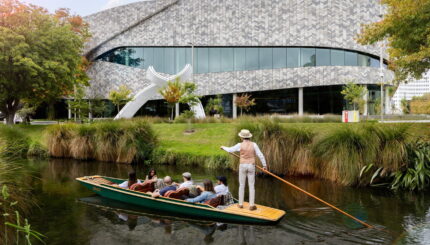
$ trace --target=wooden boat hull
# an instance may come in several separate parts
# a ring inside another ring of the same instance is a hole
[[[165,212],[171,214],[202,219],[234,223],[272,224],[276,223],[285,215],[285,211],[257,205],[257,211],[250,211],[246,209],[239,209],[235,207],[231,207],[221,210],[205,204],[194,204],[180,200],[163,197],[153,198],[147,194],[120,188],[104,184],[95,183],[92,179],[97,178],[102,178],[119,184],[122,180],[107,177],[95,176],[91,177],[83,177],[75,179],[78,181],[84,186],[90,190],[103,197],[131,204],[154,210],[158,212]]]

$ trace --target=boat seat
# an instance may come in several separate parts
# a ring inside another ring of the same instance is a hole
[[[154,187],[154,183],[152,182],[146,182],[146,181],[143,183],[137,183],[133,184],[130,188],[130,190],[132,190],[140,192],[145,192],[143,193],[149,192],[153,192],[155,188]]]
[[[172,190],[167,192],[164,196],[170,198],[179,199],[183,200],[184,198],[185,197],[189,195],[189,189],[187,188],[180,188],[175,191]]]
[[[223,205],[224,201],[224,195],[220,195],[205,202],[205,204],[207,204],[215,208],[220,205]]]

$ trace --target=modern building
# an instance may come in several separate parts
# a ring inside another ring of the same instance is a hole
[[[402,109],[401,102],[404,99],[408,101],[412,100],[413,97],[418,97],[430,92],[430,72],[428,72],[421,78],[423,79],[409,81],[408,83],[404,83],[400,84],[395,93],[392,99],[393,110],[395,110],[392,112],[398,113],[402,113]]]
[[[302,113],[322,114],[331,113],[340,114],[346,105],[340,92],[344,83],[351,82],[368,86],[369,94],[366,98],[379,95],[381,79],[386,83],[393,79],[393,73],[385,68],[380,70],[379,54],[387,55],[379,46],[362,46],[355,41],[362,24],[374,22],[380,19],[380,9],[378,0],[174,0],[155,0],[138,2],[106,10],[86,17],[93,35],[92,39],[85,49],[85,54],[93,63],[88,72],[91,79],[89,93],[93,97],[106,97],[110,90],[124,83],[136,93],[150,84],[145,77],[146,69],[151,65],[160,73],[175,74],[187,64],[192,64],[194,69],[194,79],[203,102],[212,95],[223,95],[225,114],[234,115],[236,111],[233,101],[235,96],[242,93],[251,94],[258,104],[251,109],[253,113]],[[154,94],[153,100],[144,105],[139,114],[161,114],[165,106],[159,95]]]

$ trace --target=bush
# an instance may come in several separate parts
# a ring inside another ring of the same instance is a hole
[[[48,146],[50,155],[56,157],[61,157],[65,158],[70,157],[82,160],[89,160],[93,159],[106,162],[129,163],[136,161],[142,160],[149,157],[157,143],[157,138],[150,124],[144,120],[121,120],[117,121],[102,121],[91,124],[81,124],[83,125],[71,124],[55,125],[51,126],[47,129],[48,139]]]
[[[17,129],[13,127],[0,125],[0,146],[1,150],[0,155],[8,157],[26,157],[30,144],[30,140],[27,136]]]

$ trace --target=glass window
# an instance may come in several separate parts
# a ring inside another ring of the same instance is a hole
[[[316,66],[330,66],[330,49],[316,49]]]
[[[275,69],[279,68],[283,68],[287,67],[287,49],[285,48],[273,48],[273,68]]]
[[[224,72],[229,71],[233,71],[234,69],[234,49],[232,48],[221,48],[221,71]]]
[[[245,63],[246,65],[245,58],[245,48],[234,48],[234,67],[236,71],[246,70],[245,69]]]
[[[165,48],[165,60],[164,58],[165,64],[165,73],[170,74],[174,74],[175,68],[175,48]]]
[[[259,67],[258,48],[246,48],[246,69],[249,70],[255,70],[259,69]]]
[[[315,48],[301,48],[301,66],[306,67],[315,66],[316,60],[315,52]]]
[[[272,48],[259,48],[259,69],[272,69],[273,65],[272,64],[273,60],[272,55]]]
[[[380,66],[380,60],[375,58],[370,58],[370,66],[373,67],[379,68]]]
[[[186,64],[186,48],[176,48],[175,59],[175,73],[177,73],[181,71],[184,67]]]
[[[344,66],[345,62],[345,58],[344,51],[342,50],[331,50],[331,65],[334,66]]]
[[[142,62],[143,56],[143,48],[137,47],[133,47],[135,48],[130,48],[129,51],[128,65],[134,67],[140,67]]]
[[[209,71],[212,72],[220,72],[221,70],[221,49],[219,48],[209,48]]]
[[[165,73],[164,60],[164,48],[154,48],[154,67],[156,71],[160,72]]]
[[[300,48],[287,48],[287,66],[288,68],[292,68],[299,67],[300,63]]]
[[[357,53],[355,52],[345,51],[345,65],[348,66],[357,66],[358,62]]]
[[[196,64],[197,68],[197,73],[208,73],[209,69],[208,64],[208,48],[196,48],[195,51],[197,51],[197,60]]]
[[[153,65],[154,65],[154,49],[152,48],[144,48],[143,59],[143,68],[146,69],[150,66]]]
[[[192,48],[185,48],[185,52],[186,56],[185,60],[186,64],[190,64],[190,65],[194,66],[193,69],[194,71],[192,72],[196,73],[197,72],[196,65],[195,65],[197,60],[196,52],[196,48],[194,48],[194,62],[195,64],[193,64],[193,60],[191,56],[192,56]]]
[[[361,66],[370,66],[370,57],[367,56],[362,54],[358,54],[358,65]]]

